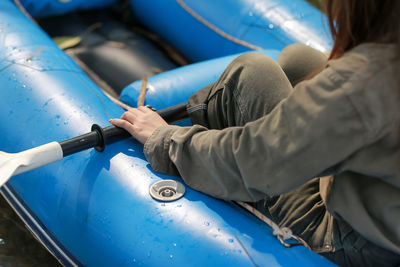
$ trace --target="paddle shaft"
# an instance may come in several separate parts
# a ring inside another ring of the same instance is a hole
[[[63,157],[85,150],[90,148],[94,148],[100,152],[104,150],[106,145],[131,137],[131,135],[125,130],[121,128],[117,127],[113,125],[108,127],[102,128],[95,123],[92,127],[92,131],[88,133],[60,142],[59,143],[62,149],[63,153]],[[169,123],[173,122],[178,121],[187,117],[186,103],[180,104],[156,111],[161,117]]]

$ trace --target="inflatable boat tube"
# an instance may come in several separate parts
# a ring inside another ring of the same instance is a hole
[[[130,266],[134,265],[157,266],[173,265],[178,266],[285,266],[295,265],[306,266],[330,266],[330,262],[302,246],[285,249],[273,235],[270,228],[259,220],[232,203],[215,199],[187,188],[185,196],[176,201],[165,203],[154,200],[149,193],[150,186],[155,182],[168,178],[181,181],[177,178],[154,173],[142,153],[142,145],[131,139],[108,146],[103,154],[91,149],[70,156],[59,162],[13,177],[0,189],[2,194],[34,234],[59,261],[66,266]],[[108,126],[108,119],[120,116],[125,111],[108,99],[103,93],[64,52],[60,50],[40,28],[24,17],[11,1],[0,1],[0,81],[2,86],[0,102],[0,151],[17,152],[53,141],[59,141],[88,132],[93,122],[103,126]]]
[[[186,102],[191,95],[198,90],[215,82],[231,61],[241,54],[234,54],[236,55],[227,56],[192,64],[185,66],[153,76],[148,79],[147,89],[145,103],[150,105],[157,109],[161,109],[165,108],[172,103],[175,104]],[[120,100],[129,105],[135,107],[137,106],[137,102],[143,81],[139,80],[125,87],[120,96]],[[276,60],[280,51],[274,50],[260,50],[259,53],[263,53]]]
[[[85,10],[105,7],[118,1],[116,0],[19,0],[20,2],[29,13],[32,16],[36,18],[41,18],[51,16],[59,15],[74,11],[81,10]],[[2,1],[8,1],[4,0]]]
[[[188,58],[194,61],[199,61],[252,50],[272,49],[281,50],[287,45],[298,42],[307,44],[319,50],[325,52],[330,50],[332,43],[327,26],[324,28],[325,17],[322,13],[304,0],[217,0],[131,0],[132,9],[136,17],[145,25],[153,31],[157,33],[174,46]]]

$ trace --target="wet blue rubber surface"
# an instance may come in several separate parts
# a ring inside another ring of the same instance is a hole
[[[272,235],[270,228],[232,203],[211,198],[188,188],[185,197],[175,202],[161,203],[154,200],[148,194],[150,184],[164,178],[180,179],[154,173],[144,158],[141,145],[133,140],[126,140],[107,147],[104,153],[88,150],[69,157],[62,161],[12,178],[4,189],[7,195],[25,216],[32,229],[38,227],[51,239],[42,241],[53,249],[63,262],[71,264],[81,263],[88,266],[111,265],[151,265],[172,264],[180,266],[192,265],[224,265],[247,266],[255,264],[273,266],[302,265],[311,266],[330,265],[327,261],[303,247],[285,249]],[[60,141],[87,132],[94,122],[107,127],[109,118],[119,117],[123,110],[111,102],[89,78],[36,26],[29,22],[9,1],[2,1],[0,5],[0,78],[3,88],[0,100],[0,128],[3,137],[0,141],[0,151],[16,152],[56,140]],[[172,101],[163,104],[170,106]]]
[[[20,2],[29,13],[32,16],[36,18],[41,18],[51,16],[59,15],[74,11],[81,10],[85,10],[97,8],[101,8],[106,7],[112,4],[117,2],[117,0],[56,0],[58,1],[50,0],[20,0]]]
[[[204,60],[238,53],[256,49],[270,49],[281,50],[286,46],[292,43],[299,42],[307,44],[321,51],[329,51],[332,43],[328,28],[324,26],[326,18],[321,12],[304,0],[293,0],[289,1],[281,0],[221,0],[217,1],[211,0],[153,0],[150,6],[148,0],[130,0],[135,15],[142,23],[165,39],[187,57],[194,61]]]

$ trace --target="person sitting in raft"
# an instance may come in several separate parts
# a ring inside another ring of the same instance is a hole
[[[193,127],[169,126],[158,114],[145,107],[133,108],[122,115],[121,119],[111,119],[111,123],[125,129],[144,145],[145,156],[155,171],[180,176],[192,188],[220,199],[255,202],[281,226],[289,227],[294,233],[304,239],[314,251],[343,266],[400,266],[400,35],[400,0],[325,0],[325,5],[334,44],[328,59],[320,52],[301,44],[292,45],[282,50],[277,63],[267,56],[259,53],[247,53],[234,60],[215,83],[199,91],[190,97],[187,110],[193,122]]]

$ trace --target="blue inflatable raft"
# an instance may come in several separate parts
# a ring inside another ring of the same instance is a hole
[[[232,202],[218,200],[186,187],[186,195],[177,201],[165,203],[154,200],[149,193],[150,185],[166,178],[180,181],[179,177],[172,177],[153,172],[142,152],[143,146],[134,140],[130,139],[110,145],[101,153],[91,149],[70,156],[61,161],[14,177],[0,189],[2,194],[37,238],[65,266],[129,266],[134,265],[157,266],[164,265],[187,266],[293,266],[330,266],[330,262],[302,246],[286,249],[272,234],[272,230],[264,223]],[[24,16],[12,1],[0,1],[0,79],[2,86],[0,102],[0,116],[1,126],[0,151],[18,152],[56,140],[60,141],[88,132],[93,123],[107,127],[109,119],[118,117],[125,111],[110,99],[81,69],[72,59],[56,46],[54,42],[36,25]],[[158,109],[185,101],[190,94],[213,81],[234,56],[229,56],[187,66],[152,77],[149,81],[149,88],[146,101]],[[123,89],[120,99],[134,106],[139,81]],[[263,52],[275,58],[280,47],[265,44]],[[46,2],[49,8],[54,1],[29,1],[28,10]],[[234,50],[227,49],[209,53],[207,59],[222,54],[230,54]],[[173,6],[180,1],[153,1],[159,5],[169,3]],[[283,7],[283,2],[271,1],[276,4],[274,8]],[[192,59],[200,59],[207,56],[194,55]],[[137,1],[133,4],[142,4],[147,1]],[[330,41],[324,41],[319,45],[323,46]],[[190,43],[186,50],[190,54]],[[160,17],[159,26],[164,24]],[[155,7],[147,2],[150,9]],[[72,0],[60,2],[80,2]],[[158,9],[166,11],[165,6]],[[247,14],[254,11],[246,9]]]
[[[332,45],[328,30],[321,26],[325,20],[324,15],[304,0],[287,1],[279,0],[227,0],[209,1],[187,0],[152,0],[150,5],[149,0],[131,0],[134,13],[142,22],[152,30],[160,35],[176,47],[187,57],[195,61],[209,59],[233,54],[250,50],[275,49],[280,51],[288,44],[296,42],[304,43],[324,52],[329,50]]]

